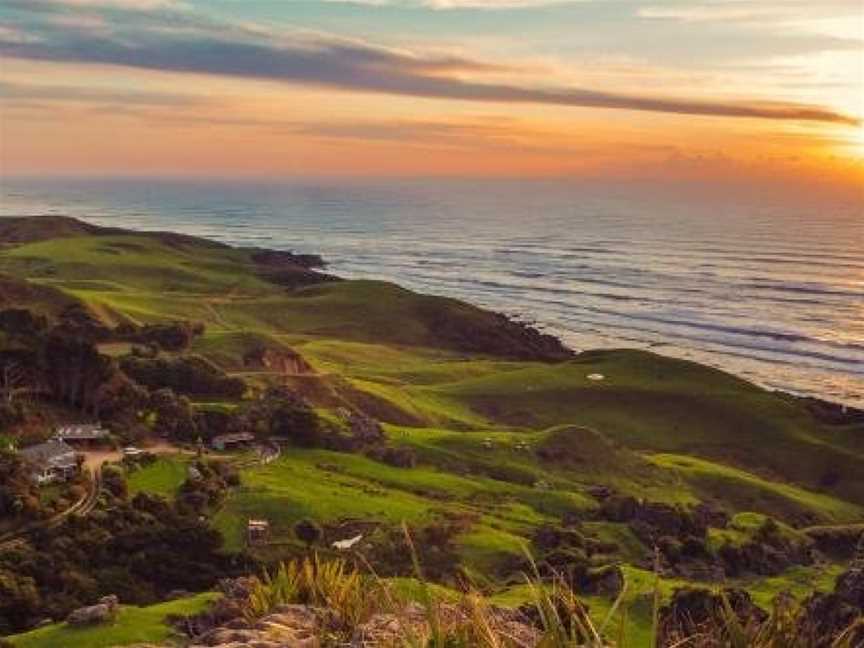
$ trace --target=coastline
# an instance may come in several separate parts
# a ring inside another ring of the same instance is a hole
[[[848,402],[843,399],[825,397],[803,390],[775,386],[760,380],[747,372],[738,372],[726,363],[705,358],[698,349],[691,349],[666,342],[659,342],[630,345],[612,339],[609,344],[588,347],[574,344],[568,340],[583,337],[578,333],[563,331],[533,317],[527,317],[522,313],[505,311],[471,300],[459,299],[497,315],[516,325],[555,339],[558,343],[575,354],[607,349],[626,349],[646,351],[670,358],[688,361],[716,369],[737,377],[765,390],[806,403],[811,403],[820,410],[828,409],[837,412],[830,418],[857,421],[864,415],[864,404]],[[240,250],[249,253],[256,263],[277,273],[280,267],[295,266],[315,272],[328,280],[361,280],[365,277],[345,276],[330,271],[331,263],[319,253],[269,247],[241,245],[185,232],[161,229],[135,229],[103,224],[104,218],[84,218],[47,214],[40,216],[0,216],[0,223],[22,221],[65,222],[69,229],[60,224],[58,231],[63,237],[77,234],[126,235],[143,234],[156,237],[172,243],[197,242],[217,248]],[[7,240],[8,234],[0,225],[0,240],[4,245],[26,243],[26,234],[19,240]],[[393,284],[404,287],[397,279]]]

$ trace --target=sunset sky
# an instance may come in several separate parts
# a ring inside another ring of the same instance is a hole
[[[318,175],[570,175],[590,177],[825,178],[848,183],[864,181],[864,11],[860,0],[353,0],[0,0],[0,162],[3,174]]]

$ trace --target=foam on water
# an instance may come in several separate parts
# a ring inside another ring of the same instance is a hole
[[[0,215],[63,214],[97,223],[144,229],[171,229],[236,244],[262,246],[323,254],[337,275],[389,279],[422,291],[458,297],[528,319],[557,334],[576,348],[634,346],[707,362],[768,386],[864,406],[864,211],[861,200],[759,193],[703,194],[696,191],[660,191],[644,186],[601,186],[562,181],[507,182],[429,181],[313,183],[216,183],[145,180],[82,181],[60,180],[22,180],[3,183]]]

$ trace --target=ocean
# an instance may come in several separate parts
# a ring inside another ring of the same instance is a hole
[[[864,196],[807,191],[637,183],[603,183],[567,180],[326,180],[260,181],[6,179],[0,185],[0,215],[62,214],[105,225],[186,232],[230,243],[322,254],[333,273],[344,276],[387,279],[423,292],[457,297],[516,316],[558,336],[573,348],[634,347],[707,363],[769,387],[864,407]]]

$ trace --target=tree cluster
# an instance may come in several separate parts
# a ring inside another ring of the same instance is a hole
[[[14,453],[0,448],[0,518],[19,518],[30,519],[42,517],[43,509],[40,500],[38,488],[30,477],[30,473],[21,457]]]
[[[190,475],[181,486],[176,502],[176,508],[190,515],[203,515],[216,509],[224,499],[229,488],[240,485],[239,473],[236,468],[224,461],[197,461],[190,469]]]
[[[162,600],[173,590],[201,591],[212,587],[220,578],[237,573],[234,560],[221,551],[221,536],[181,506],[175,506],[161,498],[142,493],[107,510],[96,511],[85,517],[72,516],[59,527],[42,531],[27,544],[5,552],[0,557],[0,634],[22,632],[45,618],[62,619],[73,609],[90,604],[103,596],[116,594],[123,603],[145,605]]]
[[[244,395],[247,387],[242,379],[231,377],[212,363],[199,356],[190,355],[173,358],[149,358],[128,356],[121,359],[120,366],[124,373],[139,384],[151,390],[170,388],[176,393],[194,397],[219,399],[223,398],[238,399]]]

